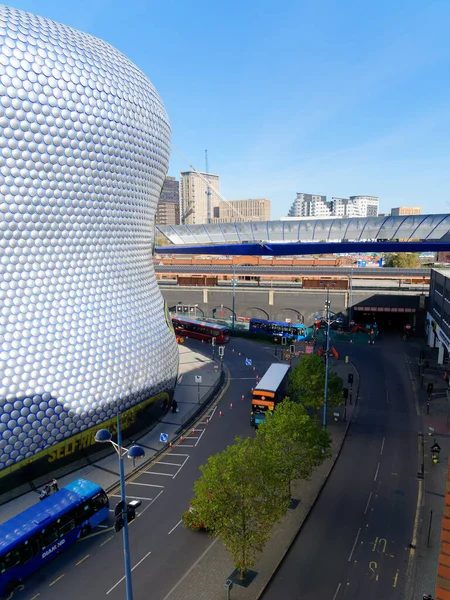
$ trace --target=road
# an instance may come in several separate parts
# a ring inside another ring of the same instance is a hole
[[[408,269],[404,268],[384,268],[333,267],[278,266],[280,265],[272,266],[248,266],[236,265],[233,269],[233,265],[165,265],[155,262],[154,265],[156,273],[201,274],[254,275],[314,275],[342,277],[376,277],[387,278],[430,277],[431,269],[427,268]]]
[[[262,374],[274,360],[261,344],[252,344],[245,340],[233,339],[226,347],[225,362],[231,374],[228,387],[208,423],[204,420],[195,427],[181,444],[176,446],[156,463],[127,485],[127,499],[138,498],[142,500],[139,515],[130,527],[131,563],[135,598],[147,598],[151,587],[151,600],[162,600],[213,541],[203,532],[193,532],[182,527],[179,516],[187,509],[192,495],[192,485],[199,475],[199,466],[205,463],[210,455],[217,453],[233,442],[236,435],[246,436],[252,433],[250,425],[250,390],[256,380],[256,373]],[[92,538],[80,541],[27,581],[24,589],[14,594],[14,599],[39,600],[92,600],[105,597],[111,600],[123,600],[125,593],[122,536],[110,529],[102,530]],[[110,498],[111,512],[119,500],[118,491]],[[254,361],[252,366],[245,366],[246,355]],[[191,339],[190,343],[197,348],[201,345]],[[245,400],[240,399],[244,392]]]
[[[354,419],[338,460],[320,496],[295,542],[263,596],[263,600],[345,600],[400,600],[404,591],[418,495],[418,420],[404,352],[405,346],[401,338],[386,335],[373,346],[364,346],[354,350],[352,359],[360,374],[360,398]]]

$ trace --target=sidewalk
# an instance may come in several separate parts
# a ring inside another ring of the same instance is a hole
[[[160,433],[167,433],[169,441],[173,440],[199,408],[210,399],[220,385],[220,370],[217,364],[210,358],[193,349],[180,344],[178,347],[180,355],[179,374],[174,396],[178,404],[179,413],[166,413],[160,422],[155,425],[153,429],[141,437],[133,440],[124,440],[125,448],[135,441],[145,449],[144,461],[150,460],[157,452],[168,445],[159,442]],[[77,478],[86,478],[107,489],[117,484],[119,479],[117,455],[112,453],[106,457],[94,463],[76,470],[57,479],[60,488]],[[24,486],[23,494],[11,500],[6,493],[0,497],[0,522],[4,522],[37,502],[38,492],[30,490],[30,486]],[[133,462],[128,460],[124,463],[125,477],[134,469]],[[39,480],[34,482],[37,488],[53,478],[53,474],[47,474],[44,481]],[[195,383],[195,378],[199,374],[202,378],[201,384]]]
[[[430,594],[435,597],[442,525],[447,478],[448,459],[450,455],[450,428],[449,424],[450,406],[446,393],[448,387],[444,377],[445,368],[437,363],[437,349],[426,348],[425,341],[419,340],[407,341],[411,382],[416,393],[422,424],[422,434],[421,438],[423,470],[423,488],[416,552],[416,561],[414,567],[411,594],[411,598],[421,598],[425,594]],[[430,448],[436,441],[441,448],[439,463],[432,464]],[[422,379],[419,359],[421,350],[425,352],[425,359],[429,364],[424,370]],[[427,414],[427,385],[433,382],[433,393],[430,401],[429,414]]]
[[[331,458],[318,467],[309,481],[296,481],[292,487],[293,497],[301,501],[296,508],[289,511],[273,529],[272,535],[256,565],[251,569],[258,574],[247,589],[235,583],[230,597],[234,600],[258,600],[291,546],[321,491],[338,457],[352,417],[354,405],[347,407],[347,422],[340,420],[334,423],[333,416],[334,411],[330,411],[329,430],[332,437]],[[226,597],[225,584],[235,569],[230,555],[216,538],[211,543],[205,552],[170,592],[165,596],[164,600],[222,600]],[[359,385],[359,376],[352,364],[345,364],[342,359],[329,365],[342,378],[345,386],[349,372],[354,373],[354,401],[356,401]],[[343,408],[336,410],[343,415]]]

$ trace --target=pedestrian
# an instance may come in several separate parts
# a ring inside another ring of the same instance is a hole
[[[59,487],[56,479],[54,478],[52,481],[52,486],[51,484],[52,491],[53,493],[58,491],[59,489]]]
[[[178,404],[174,397],[172,404],[172,413],[175,413],[179,411],[178,406]]]

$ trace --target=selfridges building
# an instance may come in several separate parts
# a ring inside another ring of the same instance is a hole
[[[123,428],[143,427],[166,410],[177,376],[178,354],[175,338],[157,285],[152,262],[155,211],[169,160],[170,127],[164,106],[149,79],[121,53],[103,41],[60,24],[4,6],[0,8],[0,438],[0,479],[28,468],[29,474],[67,462],[92,447],[97,426],[114,428],[116,410],[123,414]]]

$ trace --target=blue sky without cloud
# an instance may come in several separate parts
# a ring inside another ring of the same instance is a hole
[[[379,195],[381,213],[400,205],[421,205],[424,212],[450,212],[450,38],[448,31],[450,8],[449,0],[380,0],[371,3],[358,0],[243,0],[229,0],[225,2],[174,0],[79,0],[72,2],[57,0],[16,0],[9,5],[45,16],[102,38],[123,52],[147,74],[163,99],[171,120],[173,145],[199,170],[205,170],[204,150],[208,148],[210,171],[220,175],[222,193],[226,199],[266,197],[272,199],[272,219],[285,215],[297,191],[339,196],[363,194]],[[173,148],[169,173],[175,176],[190,167]]]

